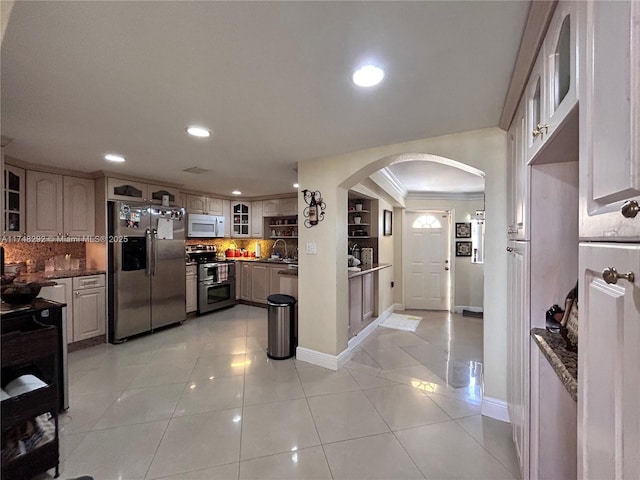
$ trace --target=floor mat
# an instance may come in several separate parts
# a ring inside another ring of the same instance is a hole
[[[422,319],[422,317],[413,316],[394,313],[379,323],[379,326],[394,329],[400,330],[404,331],[415,332],[419,324]]]

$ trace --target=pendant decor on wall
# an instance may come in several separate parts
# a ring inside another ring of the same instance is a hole
[[[322,199],[321,191],[312,191],[305,189],[301,191],[305,202],[308,206],[304,209],[303,213],[305,218],[304,223],[305,227],[310,228],[316,225],[324,219],[324,213],[326,206]]]

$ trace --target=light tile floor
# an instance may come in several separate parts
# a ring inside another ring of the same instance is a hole
[[[98,346],[70,354],[70,411],[61,417],[61,479],[91,474],[96,480],[176,479],[475,479],[519,479],[509,425],[480,415],[482,388],[482,320],[443,312],[412,311],[407,313],[424,317],[415,334],[379,327],[361,344],[346,367],[336,372],[292,359],[274,362],[266,356],[267,310],[238,304],[234,308],[192,319],[179,326],[119,344]]]

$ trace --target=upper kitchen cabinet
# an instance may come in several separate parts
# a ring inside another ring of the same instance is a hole
[[[207,214],[212,215],[223,215],[223,201],[222,199],[207,197]]]
[[[580,41],[580,79],[580,118],[580,186],[581,196],[579,233],[581,238],[593,240],[638,241],[640,237],[640,138],[640,2],[634,1],[614,2],[581,2],[578,9],[580,30],[583,34]]]
[[[2,228],[5,235],[20,235],[26,231],[25,214],[25,170],[11,165],[4,165],[3,174],[3,224]]]
[[[164,186],[147,184],[147,188],[148,200],[151,202],[161,204],[164,196],[169,196],[169,206],[183,206],[180,202],[181,200],[179,190],[175,188]]]
[[[149,197],[148,198],[147,184],[141,182],[126,180],[115,178],[107,178],[107,196],[108,200],[142,202],[148,201]]]
[[[232,213],[231,217],[232,223],[231,237],[250,237],[250,230],[251,208],[249,203],[245,202],[232,202]]]
[[[64,232],[66,236],[77,237],[95,235],[95,187],[94,180],[74,177],[63,176],[63,218]]]
[[[223,215],[225,219],[224,226],[224,238],[231,238],[231,220],[230,222],[231,214],[231,204],[230,200],[222,200]]]
[[[568,122],[577,104],[578,94],[578,39],[577,2],[566,1],[558,3],[546,34],[537,60],[532,71],[526,92],[527,104],[527,126],[525,130],[527,142],[526,156],[528,163],[536,163],[537,155]],[[544,162],[559,162],[568,160],[558,158],[550,161],[547,157]]]
[[[526,165],[525,148],[525,110],[522,106],[517,111],[508,133],[508,160],[507,169],[509,194],[507,207],[508,213],[508,229],[507,233],[510,240],[528,240],[529,228],[528,230],[530,203],[530,179],[531,169]]]
[[[27,212],[27,234],[35,236],[57,237],[63,235],[63,179],[62,175],[48,173],[35,171],[27,171],[26,175],[27,181],[27,196],[26,200]]]
[[[28,170],[26,175],[27,179],[27,193],[26,197],[27,217],[27,235],[57,237],[61,236],[76,237],[95,235],[95,193],[94,180]]]
[[[255,238],[262,238],[264,233],[263,210],[263,201],[252,201],[251,204],[251,236]]]
[[[297,215],[297,197],[292,197],[288,198],[265,200],[263,202],[263,216],[265,217]]]
[[[214,215],[224,215],[224,201],[221,199],[204,196],[186,194],[186,202],[185,206],[187,213]]]

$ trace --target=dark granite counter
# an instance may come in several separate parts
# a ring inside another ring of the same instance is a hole
[[[62,271],[40,272],[26,274],[22,274],[15,278],[14,283],[27,283],[34,282],[41,283],[44,287],[47,282],[57,279],[96,275],[107,273],[103,270],[75,270],[73,271]],[[49,284],[55,284],[54,282]]]
[[[290,276],[298,278],[298,270],[297,268],[293,268],[291,269],[281,270],[277,272],[280,275]]]
[[[562,383],[573,399],[577,403],[577,394],[578,388],[577,384],[578,368],[578,356],[577,352],[570,352],[565,347],[565,342],[559,334],[553,334],[542,328],[535,328],[531,330],[531,336],[539,347],[543,355],[548,361]]]

